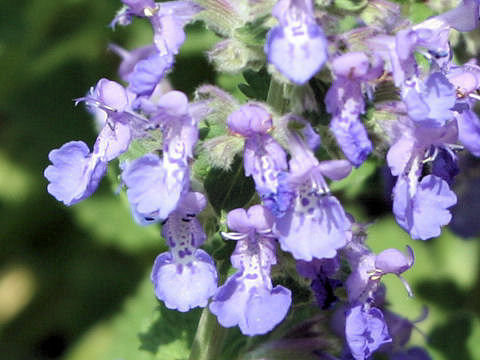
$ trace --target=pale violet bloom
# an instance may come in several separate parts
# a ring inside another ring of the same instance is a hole
[[[271,115],[262,106],[255,104],[245,104],[237,110],[229,115],[227,122],[230,131],[245,137],[244,158],[244,167],[246,176],[252,176],[255,182],[257,192],[263,197],[278,193],[279,181],[279,177],[287,168],[286,154],[282,147],[267,133],[273,126]]]
[[[238,241],[231,258],[232,266],[239,270],[235,274],[229,277],[223,286],[221,286],[213,298],[209,308],[212,313],[216,315],[220,324],[225,327],[239,326],[243,334],[250,336],[264,334],[270,331],[285,318],[291,304],[291,291],[280,285],[273,287],[270,276],[271,266],[276,264],[275,245],[275,239],[271,232],[273,218],[266,208],[260,205],[254,205],[247,211],[240,209],[231,210],[227,218],[228,227],[237,232],[223,233],[224,238]]]
[[[409,117],[416,123],[432,127],[439,127],[443,125],[454,117],[452,110],[457,100],[455,88],[443,74],[439,72],[434,72],[423,82],[418,82],[417,87],[404,86],[403,99],[406,106]]]
[[[355,360],[365,360],[370,358],[374,351],[384,344],[392,341],[388,328],[381,310],[368,304],[357,304],[349,309],[346,315],[345,334],[348,345],[352,355]]]
[[[451,153],[451,148],[456,142],[458,137],[456,124],[452,122],[440,127],[417,126],[407,122],[407,126],[399,129],[400,135],[390,148],[387,154],[387,162],[393,176],[398,176],[397,182],[393,190],[393,211],[397,222],[415,239],[426,239],[440,235],[441,227],[448,224],[451,219],[449,208],[456,204],[457,199],[455,194],[450,189],[447,181],[436,175],[428,175],[422,178],[422,172],[424,163],[435,159],[444,150]]]
[[[170,91],[159,99],[156,112],[152,115],[151,122],[159,127],[163,133],[163,158],[155,154],[148,154],[125,164],[122,175],[122,179],[127,188],[127,194],[135,219],[140,219],[140,224],[147,224],[153,221],[160,221],[167,218],[171,212],[175,210],[181,198],[188,189],[189,179],[189,168],[188,159],[193,156],[193,149],[198,139],[197,120],[191,115],[187,97],[179,91]]]
[[[330,125],[330,129],[334,134],[338,143],[347,158],[356,166],[361,165],[372,151],[373,147],[366,130],[361,121],[360,116],[365,113],[365,102],[363,98],[362,83],[379,77],[383,71],[383,62],[376,60],[376,64],[372,67],[368,58],[363,52],[351,52],[336,58],[332,61],[332,71],[336,78],[325,96],[326,109],[333,116]]]
[[[217,274],[214,262],[206,252],[198,248],[205,241],[206,236],[200,223],[195,216],[206,206],[206,199],[202,194],[190,192],[183,197],[177,209],[171,213],[163,226],[162,232],[170,251],[158,255],[155,261],[151,275],[151,279],[155,289],[155,293],[158,299],[164,302],[166,307],[184,312],[196,307],[205,307],[209,299],[217,291]]]
[[[327,41],[324,33],[322,29],[316,22],[314,15],[314,8],[312,0],[280,0],[275,6],[273,10],[273,15],[279,20],[279,25],[271,29],[267,35],[267,41],[265,45],[265,50],[268,62],[272,64],[286,77],[296,84],[304,84],[319,71],[327,59]]]
[[[101,179],[106,174],[107,163],[127,150],[132,138],[129,109],[131,99],[125,89],[118,83],[102,78],[86,97],[76,100],[85,101],[88,105],[99,109],[107,114],[91,154],[87,145],[81,141],[72,141],[65,144],[59,149],[53,149],[48,156],[52,164],[45,169],[44,175],[50,183],[47,188],[48,192],[58,200],[69,206],[74,204],[90,196],[97,188]]]
[[[107,163],[103,161],[97,156],[92,155],[87,145],[81,141],[72,141],[65,144],[59,149],[52,150],[49,154],[49,160],[53,163],[44,170],[44,175],[50,183],[47,188],[48,192],[58,200],[69,206],[79,202],[88,197],[95,191],[106,171]]]
[[[316,159],[312,151],[297,133],[290,132],[288,141],[292,157],[289,164],[290,168],[286,182],[293,195],[293,199],[284,215],[275,221],[274,231],[278,236],[281,249],[289,252],[298,260],[310,261],[314,258],[318,259],[335,257],[338,250],[345,246],[351,235],[350,229],[351,223],[339,201],[331,194],[324,175],[334,180],[338,180],[348,175],[351,169],[349,162],[345,160],[336,160],[320,162]]]

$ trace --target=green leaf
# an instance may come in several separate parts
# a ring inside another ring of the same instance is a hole
[[[197,309],[184,313],[168,309],[155,298],[153,288],[148,275],[140,285],[136,294],[126,301],[121,312],[112,319],[102,322],[88,332],[66,357],[66,360],[82,360],[92,358],[96,360],[129,359],[142,360],[183,360],[188,358],[200,315],[202,309]]]
[[[230,171],[228,171],[217,169],[211,169],[204,183],[208,196],[208,198],[215,210],[218,214],[222,209],[228,211],[236,208],[245,206],[255,193],[255,189],[253,180],[244,176],[243,162],[240,157],[236,157]]]
[[[141,252],[147,249],[159,248],[163,243],[160,236],[160,232],[158,227],[153,225],[146,227],[139,226],[134,220],[129,209],[129,205],[125,193],[116,196],[112,193],[107,192],[106,194],[96,194],[91,198],[78,204],[70,209],[75,217],[76,222],[84,229],[88,229],[90,237],[102,245],[114,246],[126,252],[131,253]]]
[[[261,101],[266,101],[268,93],[270,81],[270,76],[265,67],[264,67],[259,71],[247,70],[243,72],[243,76],[247,84],[239,84],[238,87],[245,95],[251,99],[255,99]]]

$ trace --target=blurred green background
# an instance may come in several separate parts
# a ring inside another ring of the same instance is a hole
[[[150,24],[138,20],[129,28],[112,31],[108,26],[120,4],[117,0],[88,1],[84,0],[19,0],[2,2],[0,16],[0,359],[19,360],[39,359],[100,360],[182,359],[187,358],[200,311],[183,314],[166,310],[155,299],[148,277],[155,256],[165,248],[157,227],[138,227],[132,220],[124,197],[113,195],[114,188],[106,178],[93,197],[68,209],[47,193],[43,170],[48,165],[47,152],[70,140],[84,140],[92,147],[95,137],[92,119],[82,106],[74,107],[72,99],[82,96],[102,77],[116,80],[117,57],[106,49],[109,41],[130,48],[151,42]],[[450,359],[469,360],[480,359],[480,328],[479,239],[462,240],[446,230],[441,238],[426,242],[411,241],[388,214],[388,204],[383,201],[381,173],[369,162],[344,184],[338,185],[338,191],[350,211],[365,222],[381,217],[369,229],[369,243],[377,251],[390,247],[402,249],[408,244],[415,248],[417,260],[414,268],[406,274],[416,296],[410,300],[398,279],[387,277],[388,298],[393,310],[411,319],[419,317],[425,304],[431,312],[414,333],[413,343],[427,345],[434,359]],[[238,95],[237,85],[241,77],[216,74],[202,53],[217,41],[213,34],[204,32],[198,24],[189,27],[189,37],[178,58],[171,78],[173,87],[189,94],[200,84],[215,82]]]

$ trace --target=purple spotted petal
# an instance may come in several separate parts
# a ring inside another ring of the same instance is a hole
[[[52,150],[49,154],[49,160],[53,163],[45,169],[44,175],[50,183],[47,188],[48,192],[58,200],[69,206],[74,204],[88,197],[95,191],[106,171],[107,163],[98,157],[91,155],[87,145],[81,141],[72,141],[65,144],[59,149]]]
[[[212,313],[216,315],[220,324],[225,327],[230,327],[238,325],[243,334],[251,336],[265,334],[274,328],[286,316],[291,304],[291,291],[281,286],[277,286],[272,289],[268,287],[260,286],[249,287],[245,285],[241,276],[237,273],[228,279],[213,298],[209,308]]]
[[[276,222],[275,228],[278,233],[280,245],[282,250],[291,252],[295,259],[300,260],[310,261],[314,258],[333,258],[336,254],[338,249],[342,248],[347,242],[350,236],[350,231],[351,222],[347,217],[341,205],[335,197],[328,195],[318,195],[314,194],[310,196],[301,197],[296,200],[296,205],[283,217]]]
[[[247,138],[244,151],[244,167],[246,176],[252,176],[255,182],[256,188],[260,195],[271,193],[276,193],[279,185],[279,177],[281,172],[287,169],[287,163],[286,154],[283,149],[269,134],[264,135],[258,135],[251,138]]]
[[[367,360],[381,345],[392,341],[382,313],[378,308],[372,307],[369,308],[364,305],[358,305],[351,308],[347,313],[346,318],[345,331],[346,339],[352,355],[355,360]]]
[[[213,261],[207,253],[200,249],[196,249],[193,258],[189,263],[176,263],[169,252],[162,253],[156,258],[151,275],[151,279],[155,288],[155,293],[158,299],[164,302],[166,307],[180,311],[185,312],[195,307],[206,307],[208,300],[217,291],[217,275],[215,265]]]

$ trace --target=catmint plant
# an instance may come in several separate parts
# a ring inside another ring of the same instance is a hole
[[[86,95],[76,100],[85,104],[99,120],[99,134],[92,151],[83,141],[72,141],[49,153],[50,166],[45,169],[49,193],[69,207],[92,195],[107,171],[119,166],[118,186],[126,195],[134,221],[143,226],[158,226],[169,250],[152,259],[152,293],[166,308],[185,312],[199,306],[218,326],[208,327],[200,320],[197,333],[208,340],[195,344],[199,353],[217,354],[210,359],[220,359],[224,346],[215,342],[236,326],[244,336],[266,335],[265,339],[248,343],[234,355],[240,359],[274,333],[279,344],[292,325],[317,319],[296,319],[298,308],[309,303],[325,320],[319,326],[337,340],[309,348],[309,359],[370,359],[376,351],[391,359],[430,359],[426,350],[407,346],[414,322],[388,311],[382,277],[395,274],[407,289],[405,296],[414,295],[402,273],[414,270],[414,254],[410,246],[405,253],[392,247],[376,254],[368,247],[368,226],[356,220],[342,203],[342,194],[335,191],[335,184],[369,162],[378,166],[386,164],[394,180],[391,211],[398,224],[413,240],[437,238],[452,219],[451,208],[458,200],[452,187],[459,172],[457,162],[460,151],[480,156],[480,121],[474,109],[480,86],[480,68],[473,59],[464,64],[455,62],[449,39],[451,29],[467,33],[478,26],[479,1],[464,0],[455,8],[414,25],[402,15],[400,5],[378,0],[367,2],[339,2],[304,0],[188,0],[182,1],[122,0],[121,8],[112,21],[111,27],[128,26],[134,18],[151,23],[153,34],[150,45],[128,50],[113,44],[109,46],[121,59],[117,82],[102,78]],[[234,97],[215,85],[202,85],[191,98],[179,90],[170,90],[165,84],[186,39],[185,25],[198,20],[221,39],[207,54],[219,71],[265,76],[264,90],[260,88],[261,80],[243,87],[247,99]],[[229,171],[239,163],[241,169],[231,181],[249,187],[249,197],[243,200],[240,193],[228,193],[219,203],[214,196],[224,185],[214,174]],[[386,13],[375,18],[367,15],[379,9]],[[301,298],[299,288],[306,288],[309,296]],[[347,14],[354,20],[348,24],[342,19]]]

